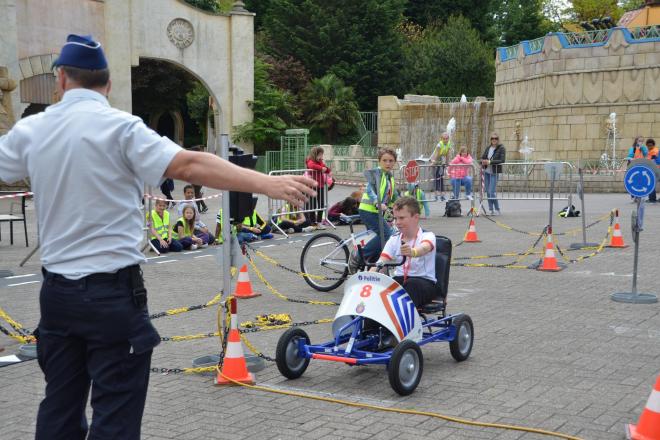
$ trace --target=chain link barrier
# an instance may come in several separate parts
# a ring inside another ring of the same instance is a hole
[[[560,255],[564,261],[571,264],[583,261],[589,258],[591,258],[599,254],[606,246],[607,241],[610,236],[612,232],[613,223],[615,218],[613,210],[607,232],[605,236],[595,251],[589,254],[580,256],[574,259],[570,259],[564,252],[561,248],[557,242],[556,247]]]
[[[540,234],[536,232],[531,232],[518,229],[494,219],[491,216],[485,215],[483,217],[500,227],[506,230],[526,235],[534,236],[538,236]],[[609,216],[613,220],[615,210],[613,210],[608,213],[600,217],[590,224],[585,226],[585,229],[588,229],[600,223]],[[556,233],[553,232],[553,236],[573,236],[577,234],[582,231],[582,227],[578,227],[564,232]]]
[[[271,293],[282,300],[295,303],[316,305],[333,306],[338,306],[340,303],[329,301],[306,300],[290,298],[286,296],[281,293],[267,281],[261,272],[257,267],[247,249],[245,255],[248,261],[252,267],[254,272],[260,280],[267,288]]]
[[[185,307],[171,309],[161,312],[150,315],[150,319],[152,320],[168,316],[172,316],[196,310],[204,309],[217,304],[221,302],[223,292],[221,292],[212,299],[206,303],[202,304]]]
[[[33,336],[32,331],[26,329],[19,323],[14,320],[0,307],[0,318],[4,320],[14,331],[9,330],[1,325],[0,326],[0,332],[3,333],[9,337],[18,341],[24,344],[36,342],[36,338]]]

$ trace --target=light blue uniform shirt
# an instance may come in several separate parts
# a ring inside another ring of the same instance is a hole
[[[65,93],[61,102],[49,107],[44,112],[19,120],[8,134],[0,138],[0,180],[10,183],[29,177],[35,197],[36,211],[39,225],[41,260],[47,270],[74,280],[93,273],[114,272],[124,267],[145,261],[139,249],[143,236],[143,217],[141,206],[144,184],[158,186],[168,166],[181,147],[147,127],[140,118],[110,107],[106,98],[97,92],[87,89],[73,89]]]

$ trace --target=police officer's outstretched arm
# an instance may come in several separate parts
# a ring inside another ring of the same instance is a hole
[[[272,198],[285,200],[298,206],[303,205],[309,196],[316,196],[316,182],[312,179],[302,176],[271,176],[235,165],[210,153],[195,152],[182,150],[175,155],[166,170],[165,176],[168,177],[223,190],[247,192],[264,194]]]

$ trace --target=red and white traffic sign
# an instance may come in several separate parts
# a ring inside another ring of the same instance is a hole
[[[404,176],[408,183],[415,183],[419,177],[419,166],[415,160],[410,160],[406,165],[404,169]]]

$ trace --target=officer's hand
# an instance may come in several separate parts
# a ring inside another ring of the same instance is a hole
[[[268,176],[269,180],[264,190],[265,194],[274,199],[281,199],[287,201],[297,207],[302,205],[307,201],[310,196],[316,196],[315,189],[317,185],[315,180],[302,176],[282,175],[284,176]]]
[[[401,255],[408,257],[412,257],[412,249],[410,245],[405,243],[401,245]]]

